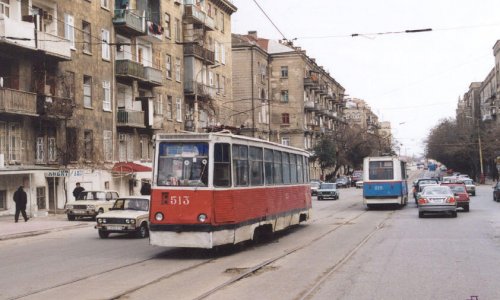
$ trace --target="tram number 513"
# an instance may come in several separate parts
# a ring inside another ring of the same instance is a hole
[[[190,201],[189,196],[171,196],[170,199],[169,204],[172,205],[189,205]]]

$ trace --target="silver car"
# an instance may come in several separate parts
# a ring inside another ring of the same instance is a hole
[[[321,184],[317,192],[317,199],[320,200],[327,199],[331,199],[335,200],[339,199],[339,193],[337,189],[337,187],[335,183],[321,183]]]
[[[476,195],[476,187],[472,179],[462,179],[462,182],[465,184],[467,192],[471,195],[474,196]]]
[[[451,187],[445,186],[431,185],[425,187],[421,193],[419,193],[418,204],[419,214],[419,218],[424,217],[424,213],[434,213],[439,212],[450,213],[452,217],[457,217],[457,203],[454,194],[450,188]]]

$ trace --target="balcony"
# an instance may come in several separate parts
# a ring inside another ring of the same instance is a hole
[[[163,36],[164,29],[162,26],[150,21],[146,21],[146,34],[143,38],[153,43],[155,43],[162,40]]]
[[[63,119],[67,119],[72,117],[75,105],[71,98],[67,98],[57,97],[45,95],[37,95],[37,110],[40,115],[51,118]]]
[[[183,19],[189,23],[191,23],[199,27],[203,27],[208,30],[215,30],[215,21],[212,17],[208,16],[203,6],[196,5],[195,0],[184,0],[184,15]]]
[[[315,89],[319,89],[319,81],[316,76],[312,76],[304,78],[304,86],[307,87],[313,88]]]
[[[144,11],[133,10],[127,9],[114,9],[113,23],[117,32],[128,35],[139,36],[146,35],[145,20],[145,15]]]
[[[192,44],[185,44],[183,50],[184,48],[184,56],[193,56],[204,61],[206,64],[213,65],[215,64],[215,53],[195,43],[190,43]]]
[[[34,23],[11,19],[4,16],[0,14],[0,36],[6,38],[0,38],[0,44],[13,47],[34,50],[36,49],[34,31],[35,33],[35,28]]]
[[[52,34],[38,31],[37,34],[37,49],[44,51],[48,55],[63,60],[71,60],[71,42],[68,40]]]
[[[118,109],[117,114],[117,126],[120,127],[128,127],[141,128],[145,128],[145,113],[142,111],[135,111],[123,109]]]
[[[314,108],[315,106],[313,101],[308,101],[304,102],[304,109],[309,110],[314,110]]]
[[[5,113],[21,115],[32,116],[38,116],[37,111],[37,99],[35,93],[26,92],[12,89],[0,88],[0,113]]]
[[[144,67],[144,75],[145,79],[149,84],[157,86],[161,86],[163,84],[162,81],[162,71],[158,69],[151,67]]]
[[[193,81],[185,81],[184,90],[185,94],[188,95],[192,95],[196,96],[199,100],[211,100],[215,99],[216,93],[216,88],[199,82]]]
[[[145,69],[143,65],[137,62],[129,60],[116,60],[115,68],[116,76],[119,77],[130,78],[144,81],[145,79]]]

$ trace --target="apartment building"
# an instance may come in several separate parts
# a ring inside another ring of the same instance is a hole
[[[73,200],[71,192],[78,181],[87,189],[114,189],[123,195],[138,194],[142,180],[151,180],[152,138],[156,132],[179,132],[192,127],[185,125],[194,119],[194,98],[188,87],[198,73],[194,65],[205,71],[202,82],[215,91],[215,100],[207,101],[201,95],[197,114],[200,120],[220,121],[227,114],[221,106],[224,99],[231,99],[230,18],[236,8],[230,1],[176,0],[81,0],[77,1],[49,0],[0,1],[0,215],[13,213],[14,207],[12,196],[19,185],[24,185],[29,197],[28,211],[33,215],[44,214],[53,209],[62,209],[67,201]],[[205,62],[209,48],[212,52],[213,64]],[[209,109],[216,112],[217,116],[205,112]],[[198,33],[201,40],[193,38]],[[223,77],[225,82],[216,81]],[[206,126],[198,125],[199,130]]]
[[[325,69],[316,63],[315,59],[308,57],[305,51],[288,42],[270,40],[258,37],[257,32],[252,31],[245,35],[233,34],[233,84],[234,102],[235,125],[243,128],[242,132],[245,134],[304,149],[311,149],[319,137],[333,132],[340,129],[345,123],[343,119],[343,111],[345,104],[343,99],[345,90]]]

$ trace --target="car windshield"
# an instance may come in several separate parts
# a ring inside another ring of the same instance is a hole
[[[113,207],[113,210],[133,210],[144,211],[148,211],[149,207],[149,201],[146,199],[117,199]]]
[[[464,186],[450,186],[450,190],[451,189],[453,193],[465,193],[466,191]]]
[[[467,185],[473,185],[473,181],[471,180],[463,180],[463,183]]]
[[[321,183],[320,189],[336,189],[336,184],[332,183],[323,183],[322,185]]]
[[[429,180],[421,180],[419,181],[419,185],[424,184],[432,184],[437,183],[437,180],[431,179],[427,179]]]
[[[78,195],[78,199],[76,199],[77,201],[80,200],[105,200],[106,198],[106,193],[104,192],[97,192],[83,191]]]
[[[423,195],[427,196],[438,195],[448,195],[452,194],[450,188],[446,186],[428,186],[423,189]]]
[[[318,187],[321,185],[317,182],[312,182],[310,183],[311,187]]]

